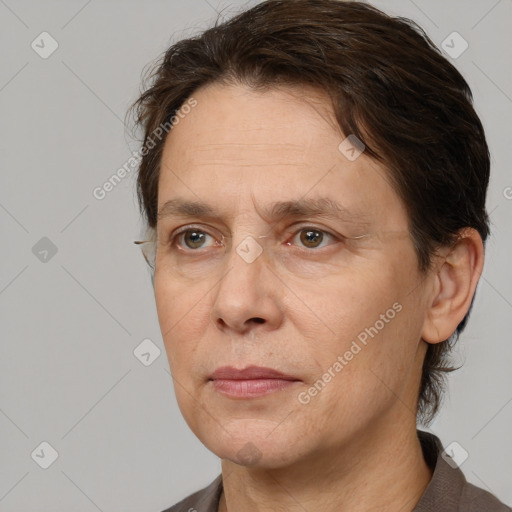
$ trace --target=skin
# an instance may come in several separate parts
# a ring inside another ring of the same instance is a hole
[[[222,459],[223,489],[219,511],[329,511],[413,510],[432,476],[416,436],[416,409],[422,363],[428,344],[448,339],[469,308],[483,264],[483,246],[475,230],[466,229],[453,247],[441,249],[429,274],[421,274],[410,235],[406,210],[389,182],[385,169],[363,154],[351,162],[337,147],[345,138],[336,124],[326,95],[310,87],[280,88],[259,93],[244,86],[214,84],[195,91],[196,107],[175,126],[167,138],[162,156],[158,200],[159,212],[170,199],[206,203],[218,212],[212,217],[201,214],[158,217],[155,292],[157,310],[179,406],[188,426],[205,446]],[[228,365],[241,369],[251,364],[273,368],[299,378],[290,388],[252,399],[231,399],[216,391],[208,378],[217,367]],[[302,199],[328,198],[341,204],[352,216],[343,220],[320,216],[288,216],[274,221],[264,214],[274,202]],[[299,400],[348,349],[359,334],[377,322],[395,303],[402,307],[306,405]],[[249,264],[236,250],[248,235],[261,245],[262,254]],[[174,234],[190,225],[206,234],[200,247],[194,246],[194,236]],[[303,237],[305,228],[322,231],[323,239],[318,246]]]

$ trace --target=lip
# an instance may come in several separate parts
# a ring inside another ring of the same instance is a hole
[[[211,375],[209,380],[216,391],[230,398],[241,399],[246,399],[259,397],[285,389],[301,381],[290,375],[285,374],[274,369],[256,366],[250,366],[243,369],[237,369],[233,367],[227,366],[219,368]]]
[[[218,367],[209,378],[211,380],[243,380],[266,379],[276,379],[290,381],[297,381],[301,379],[283,373],[274,369],[252,365],[242,369],[237,369],[231,366]]]

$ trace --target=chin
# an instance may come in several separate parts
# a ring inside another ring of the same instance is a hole
[[[228,460],[242,466],[265,469],[273,469],[286,466],[293,463],[301,454],[298,446],[305,451],[306,447],[301,435],[273,421],[259,420],[247,420],[236,420],[223,423],[224,429],[218,425],[216,429],[205,432],[200,432],[196,434],[205,446],[223,460]]]

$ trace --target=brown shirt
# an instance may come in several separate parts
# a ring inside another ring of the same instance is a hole
[[[433,476],[420,500],[412,512],[512,512],[512,508],[505,505],[488,492],[467,482],[462,472],[458,467],[454,468],[440,456],[443,450],[441,442],[436,436],[426,432],[418,431],[418,435],[421,443],[425,460],[433,470]],[[163,512],[218,512],[218,505],[222,490],[222,475],[219,475],[209,486],[191,495]]]

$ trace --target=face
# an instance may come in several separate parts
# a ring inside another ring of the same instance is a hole
[[[244,87],[214,84],[193,93],[197,104],[173,129],[165,142],[159,179],[156,270],[154,282],[157,310],[179,406],[192,432],[221,459],[273,468],[329,453],[382,427],[415,421],[414,410],[425,347],[421,339],[427,291],[408,230],[408,215],[388,180],[386,170],[365,155],[352,150],[337,127],[326,97],[309,87],[256,92]],[[227,366],[242,369],[252,366],[271,368],[287,375],[290,380],[258,379],[243,382],[211,377],[216,369]]]

